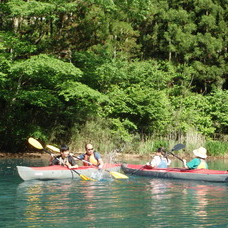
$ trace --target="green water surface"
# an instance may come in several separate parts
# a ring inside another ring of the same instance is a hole
[[[129,180],[123,180],[105,179],[98,181],[83,181],[69,180],[47,181],[22,181],[18,175],[16,169],[16,165],[39,166],[45,165],[38,159],[0,159],[0,227],[107,227],[212,227],[228,227],[228,184],[218,184],[202,182],[174,180],[155,179],[130,176]],[[220,160],[209,163],[210,166],[217,169],[224,169],[228,167],[227,161]]]

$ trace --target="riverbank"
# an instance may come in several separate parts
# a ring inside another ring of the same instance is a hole
[[[35,152],[16,153],[7,153],[1,152],[0,155],[0,159],[9,158],[15,159],[18,158],[37,158],[46,159],[50,159],[50,155],[45,153]],[[133,160],[144,159],[150,159],[154,154],[149,155],[129,154],[116,153],[115,156],[115,158],[120,159],[125,159],[123,160],[129,159]],[[209,161],[210,160],[221,159],[228,159],[228,154],[226,154],[222,156],[208,156]],[[193,158],[193,154],[192,156],[188,154],[184,153],[180,153],[182,154],[178,154],[179,157],[187,159],[187,160]],[[169,154],[169,158],[172,159],[178,159],[170,155]],[[81,154],[80,152],[78,155]]]

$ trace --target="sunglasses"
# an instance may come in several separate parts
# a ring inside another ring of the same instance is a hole
[[[86,150],[88,150],[89,151],[94,149],[92,148],[90,148]]]

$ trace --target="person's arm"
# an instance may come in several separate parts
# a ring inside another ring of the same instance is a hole
[[[167,165],[169,166],[171,164],[171,160],[169,159],[167,159]]]
[[[85,154],[80,154],[82,155],[76,156],[76,159],[80,160],[84,160],[85,156]]]
[[[78,168],[78,165],[77,164],[73,165],[72,166],[69,162],[67,163],[66,164],[69,169],[74,168]]]
[[[68,161],[66,164],[66,166],[70,169],[74,168],[78,168],[78,165],[75,163],[74,165]]]
[[[185,168],[188,168],[187,163],[186,165],[186,161],[187,160],[183,159],[183,164]]]
[[[156,156],[152,158],[154,159],[150,160],[152,161],[146,164],[152,168],[156,167],[158,163],[157,158]]]
[[[98,167],[100,169],[102,169],[104,165],[104,163],[102,159],[100,159],[102,158],[98,159],[99,164]]]
[[[100,153],[95,151],[94,154],[94,156],[98,162],[98,168],[101,169],[103,168],[104,164],[104,163],[101,157]]]
[[[68,162],[66,164],[68,168],[78,168],[78,166],[75,161],[73,157],[71,156],[68,157]]]
[[[59,165],[59,161],[58,157],[56,157],[52,156],[52,157],[49,164],[52,165]]]
[[[158,164],[157,158],[155,157],[151,162],[151,167],[155,168]]]
[[[200,160],[197,158],[195,158],[190,161],[186,163],[186,161],[187,160],[183,159],[183,162],[185,166],[185,168],[192,169],[196,169],[200,163]]]

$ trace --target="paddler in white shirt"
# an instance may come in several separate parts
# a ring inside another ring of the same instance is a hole
[[[165,152],[165,149],[161,147],[157,149],[156,154],[151,161],[146,164],[148,168],[166,168],[170,165],[171,161],[171,160],[164,156]]]

